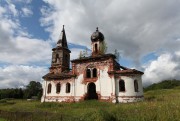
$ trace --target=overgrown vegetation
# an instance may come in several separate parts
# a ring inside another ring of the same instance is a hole
[[[108,46],[107,48],[107,43],[104,41],[102,41],[100,48],[100,54],[106,54],[107,50]]]
[[[176,87],[180,86],[180,80],[174,80],[176,79],[172,80],[165,80],[161,82],[153,84],[145,88],[144,87],[144,91],[154,90],[161,89],[172,89]]]
[[[23,120],[30,121],[68,121],[106,121],[180,121],[180,88],[177,87],[173,89],[165,89],[153,90],[145,92],[145,101],[141,102],[124,104],[114,104],[105,102],[93,101],[95,100],[76,103],[41,103],[38,101],[34,101],[30,102],[23,100],[7,100],[0,103],[0,117],[10,120],[25,121]]]

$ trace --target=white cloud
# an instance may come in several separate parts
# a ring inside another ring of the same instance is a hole
[[[30,36],[27,31],[22,28],[19,21],[17,17],[13,18],[11,18],[11,12],[10,14],[7,8],[6,8],[3,10],[0,9],[4,14],[0,16],[0,61],[1,63],[18,64],[22,64],[39,63],[48,64],[50,63],[51,53],[51,44],[49,41],[45,41],[40,39],[31,38],[31,34]],[[8,6],[10,4],[9,2]]]
[[[4,45],[4,48],[7,48],[3,50],[3,49],[1,50],[0,55],[1,60],[0,61],[9,63],[14,64],[21,64],[36,63],[40,62],[45,64],[50,63],[51,55],[51,48],[50,43],[42,40],[28,38],[26,37],[19,37],[21,36],[14,38],[13,42],[11,39],[8,45]]]
[[[5,11],[5,9],[4,8],[0,6],[0,16],[2,16],[2,15]]]
[[[37,81],[41,81],[41,77],[47,73],[48,69],[45,67],[39,67],[42,66],[46,66],[46,64],[50,65],[51,53],[51,42],[49,41],[45,41],[40,39],[32,38],[29,34],[21,25],[19,19],[18,13],[16,9],[16,6],[10,2],[9,1],[7,5],[6,3],[4,8],[0,7],[0,63],[3,64],[8,64],[8,66],[0,66],[0,88],[14,88],[21,87],[28,84],[31,80]],[[21,9],[24,10],[24,15],[32,14],[26,9]],[[37,65],[35,66],[30,66],[32,65]]]
[[[52,39],[56,41],[59,35],[62,25],[65,24],[66,33],[67,33],[68,42],[88,46],[90,49],[90,35],[94,32],[96,27],[99,26],[99,30],[103,33],[108,44],[108,50],[112,52],[114,49],[123,50],[124,56],[130,58],[137,64],[139,64],[139,60],[145,55],[149,53],[163,49],[167,51],[176,51],[179,47],[179,42],[173,39],[180,36],[179,32],[180,30],[180,6],[179,8],[180,1],[174,0],[162,0],[150,1],[138,0],[134,1],[130,0],[122,1],[124,0],[116,0],[112,1],[108,0],[88,1],[77,0],[75,1],[51,0],[43,0],[51,6],[41,8],[43,15],[41,19],[41,23],[43,26],[47,26],[47,31],[49,31]],[[168,46],[171,45],[171,47]]]
[[[33,13],[31,9],[26,7],[23,7],[22,10],[24,16],[27,17],[31,16]]]
[[[147,65],[146,64],[143,78],[143,83],[145,86],[162,81],[166,79],[180,79],[180,61],[179,61],[180,59],[180,55],[176,54],[168,53],[166,53],[161,55],[156,59],[158,60],[154,60]]]
[[[44,67],[35,67],[31,66],[15,65],[9,65],[11,66],[4,67],[0,67],[0,88],[17,88],[25,86],[31,81],[37,81],[41,82],[42,80],[41,78],[43,74],[44,76],[48,71],[48,69]]]
[[[14,16],[18,16],[18,12],[14,4],[10,3],[9,3],[8,7],[11,12],[12,12]]]

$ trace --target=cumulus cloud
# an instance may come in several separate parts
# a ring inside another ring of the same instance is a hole
[[[46,66],[47,64],[50,65],[51,53],[51,42],[49,41],[45,41],[41,39],[32,38],[30,34],[21,26],[19,18],[19,13],[16,8],[15,4],[11,3],[11,1],[7,1],[9,2],[2,7],[0,7],[0,62],[1,64],[5,64],[7,66],[0,66],[0,88],[12,88],[21,87],[28,84],[31,80],[37,81],[41,81],[41,77],[45,74],[46,74],[48,70]],[[26,15],[31,14],[30,11],[26,10],[27,9],[22,9]],[[20,1],[14,1],[17,2],[22,2]]]
[[[4,45],[4,47],[7,49],[2,49],[0,53],[0,58],[3,60],[0,60],[1,61],[13,64],[26,64],[35,62],[37,63],[39,62],[49,64],[51,56],[51,47],[49,43],[42,40],[26,38],[27,37],[17,37],[12,41],[10,41],[8,45]]]
[[[0,62],[12,64],[23,64],[36,63],[40,62],[45,64],[49,63],[49,62],[51,55],[51,44],[49,41],[45,41],[40,39],[32,38],[31,37],[21,26],[17,18],[16,17],[12,18],[11,17],[11,13],[8,12],[8,8],[1,8],[0,11],[4,11],[3,14],[0,15],[0,48]]]
[[[180,1],[174,0],[159,0],[153,1],[135,0],[137,1],[128,0],[124,1],[120,0],[113,0],[115,1],[108,0],[88,1],[78,0],[74,1],[52,0],[43,0],[50,5],[41,9],[43,16],[41,19],[42,26],[47,26],[46,30],[50,32],[52,40],[56,40],[58,38],[60,29],[64,23],[69,42],[72,43],[84,45],[90,48],[90,35],[94,32],[96,27],[99,26],[99,30],[104,33],[106,41],[108,45],[108,50],[112,52],[115,48],[123,51],[123,56],[130,58],[138,65],[141,58],[148,53],[154,52],[163,49],[167,51],[178,51],[179,42],[175,40],[179,38],[180,24],[180,6],[179,8]]]
[[[22,10],[24,16],[27,17],[31,16],[33,13],[31,9],[26,7],[23,7]]]
[[[10,66],[4,67],[0,67],[0,88],[17,88],[26,86],[30,81],[37,81],[41,82],[42,81],[41,77],[46,73],[47,73],[48,69],[43,67],[24,66],[22,65],[12,65]]]
[[[0,6],[0,16],[2,16],[2,15],[5,11],[5,9],[4,8]]]
[[[18,12],[14,4],[12,4],[9,2],[7,3],[9,3],[8,7],[11,12],[14,16],[18,16]]]
[[[155,60],[151,61],[147,66],[146,64],[145,69],[143,79],[143,83],[145,86],[162,81],[166,79],[180,79],[180,60],[179,62],[180,58],[180,54],[177,54],[180,53],[180,50],[178,53],[165,53],[160,55],[157,59],[158,60]]]

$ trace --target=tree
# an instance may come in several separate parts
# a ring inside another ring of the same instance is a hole
[[[100,49],[100,54],[105,54],[107,50],[107,45],[105,41],[104,40],[101,44]]]
[[[88,57],[88,48],[86,48],[82,51],[80,51],[79,55],[79,59],[86,57]]]
[[[116,48],[114,54],[116,57],[116,61],[119,62],[120,55],[118,51],[117,50]]]
[[[25,94],[25,98],[31,98],[33,96],[38,96],[40,98],[42,94],[42,86],[40,82],[32,81],[26,86]]]
[[[83,56],[82,51],[80,51],[79,55],[79,59],[81,59]]]
[[[22,99],[24,94],[23,90],[21,88],[17,89],[19,88],[14,89],[12,88],[10,89],[0,89],[0,99],[9,98]]]

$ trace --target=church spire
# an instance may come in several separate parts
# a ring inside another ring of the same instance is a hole
[[[63,24],[63,28],[60,35],[59,39],[57,43],[57,47],[69,48],[68,47],[66,37],[64,26]]]
[[[70,55],[71,51],[68,48],[66,37],[64,26],[64,24],[62,29],[61,34],[58,40],[57,45],[56,47],[52,49],[53,53],[52,51],[52,61],[51,66],[53,72],[54,70],[54,73],[60,73],[65,71],[69,71],[70,67],[69,68],[70,60]],[[55,68],[57,69],[54,69]]]

